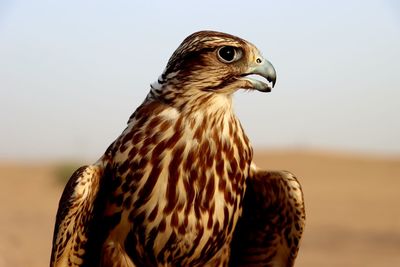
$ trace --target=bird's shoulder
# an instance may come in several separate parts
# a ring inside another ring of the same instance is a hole
[[[293,266],[299,247],[305,223],[305,217],[304,200],[302,188],[298,180],[295,175],[287,171],[269,171],[253,168],[250,176],[247,180],[247,187],[243,205],[243,214],[239,221],[235,234],[235,239],[232,246],[234,258],[231,262],[237,262],[237,266],[245,266],[250,262],[260,264],[271,264],[272,262],[279,263],[283,266]]]
[[[101,184],[101,179],[103,175],[103,166],[100,164],[83,166],[76,170],[67,183],[60,199],[56,218],[51,259],[51,266],[62,266],[72,259],[74,259],[74,266],[79,266],[83,261],[83,257],[85,253],[85,245],[87,241],[90,222],[93,217],[93,213],[94,207]]]

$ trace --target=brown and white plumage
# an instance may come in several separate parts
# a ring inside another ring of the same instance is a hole
[[[250,143],[233,111],[232,104],[232,94],[240,88],[269,92],[271,88],[268,83],[247,76],[251,74],[261,75],[274,85],[276,78],[275,71],[270,63],[263,58],[255,46],[237,37],[218,32],[205,31],[195,33],[187,37],[171,57],[164,72],[153,85],[147,97],[130,118],[127,127],[95,164],[79,168],[70,179],[61,198],[55,228],[50,266],[269,266],[292,266],[296,256],[304,224],[304,208],[301,188],[294,176],[286,172],[269,172],[258,170],[252,161],[253,153]]]
[[[265,171],[256,169],[247,181],[247,185],[246,193],[243,205],[243,214],[236,228],[232,245],[231,266],[293,266],[299,247],[300,240],[304,226],[305,218],[303,195],[301,187],[296,177],[288,171]]]

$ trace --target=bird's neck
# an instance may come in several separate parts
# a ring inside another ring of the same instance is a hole
[[[151,89],[146,99],[147,101],[152,100],[159,101],[172,107],[183,113],[190,113],[202,111],[208,114],[217,113],[233,113],[232,104],[232,94],[229,94],[203,90],[200,88],[193,88],[189,87],[187,88],[177,87],[176,85],[167,83],[163,84],[156,82],[151,85]]]

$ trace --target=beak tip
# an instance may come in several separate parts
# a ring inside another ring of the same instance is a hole
[[[268,81],[272,83],[272,87],[273,89],[276,83],[277,77],[275,69],[273,66],[270,62],[266,60],[265,62],[267,63],[266,66],[266,76],[263,77],[266,77]]]
[[[267,80],[272,83],[272,87],[273,89],[276,83],[276,75],[273,75],[273,77],[268,77]]]

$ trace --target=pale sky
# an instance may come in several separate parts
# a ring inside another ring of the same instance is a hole
[[[130,115],[143,100],[149,89],[149,84],[159,76],[171,54],[185,37],[194,31],[209,29],[231,33],[254,43],[274,65],[278,76],[276,87],[268,94],[256,92],[238,92],[235,97],[235,108],[255,148],[319,149],[374,154],[400,155],[400,6],[398,1],[268,1],[241,1],[151,1],[136,3],[132,1],[2,1],[0,7],[0,159],[96,159],[123,130]]]

